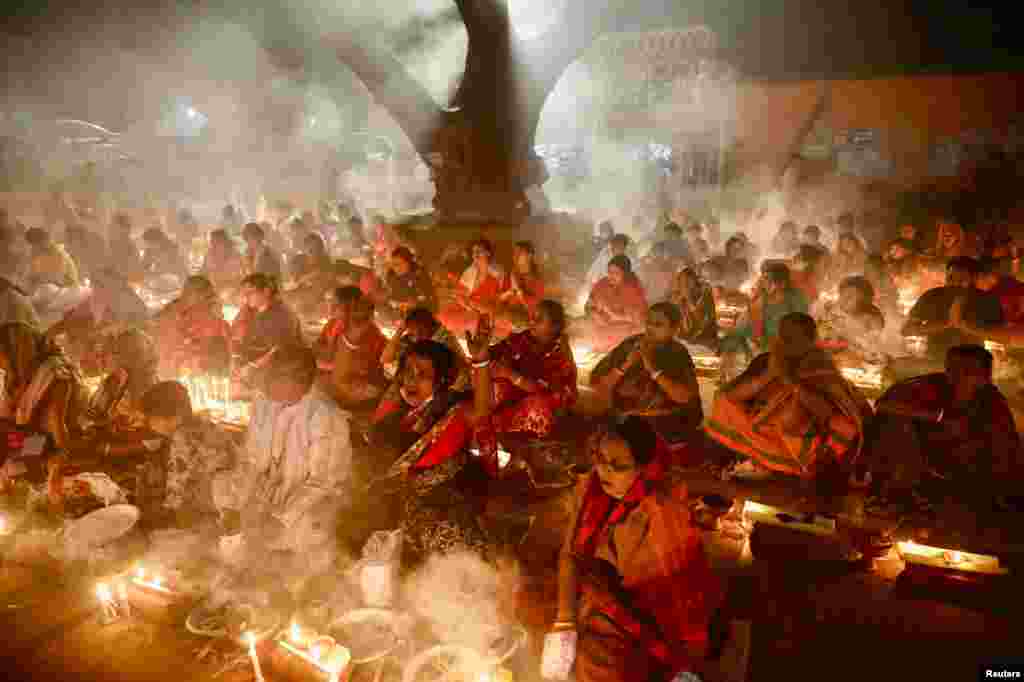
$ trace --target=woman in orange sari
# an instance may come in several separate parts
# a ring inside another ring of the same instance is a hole
[[[826,351],[816,348],[817,331],[814,319],[804,313],[790,313],[782,319],[770,352],[757,357],[744,373],[723,388],[715,400],[712,417],[705,428],[709,436],[744,459],[736,468],[736,474],[756,475],[774,472],[813,479],[819,472],[839,468],[849,468],[857,457],[863,444],[864,424],[871,414],[870,404],[840,374]]]
[[[165,308],[157,320],[157,346],[160,359],[160,373],[164,376],[176,376],[182,369],[196,372],[224,374],[228,371],[230,359],[229,345],[230,329],[223,317],[222,304],[210,280],[201,276],[191,276],[186,280],[181,296]]]
[[[577,485],[573,515],[560,556],[558,610],[551,637],[566,631],[576,631],[575,678],[584,682],[671,681],[683,672],[702,673],[711,645],[711,621],[723,602],[724,588],[710,568],[699,532],[691,526],[686,486],[674,474],[670,453],[646,422],[633,417],[620,424],[612,425],[592,440],[593,472]]]
[[[594,349],[605,353],[630,336],[643,332],[648,306],[644,289],[633,271],[628,257],[621,255],[613,258],[609,263],[607,276],[598,281],[592,290],[586,305],[587,321],[587,334]]]
[[[472,245],[472,264],[464,271],[455,291],[455,300],[444,307],[437,316],[448,330],[457,336],[476,328],[481,313],[488,313],[497,304],[505,274],[501,268],[494,264],[494,247],[488,240],[480,239]]]

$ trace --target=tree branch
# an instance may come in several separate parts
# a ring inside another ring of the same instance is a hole
[[[327,41],[341,62],[350,68],[368,89],[377,103],[389,112],[418,151],[425,154],[429,151],[433,134],[442,121],[443,113],[429,93],[393,55],[355,42],[344,36],[334,36]]]
[[[545,34],[533,40],[520,42],[516,54],[520,56],[529,84],[526,103],[529,120],[538,120],[545,101],[566,69],[585,52],[596,39],[605,34],[648,31],[687,26],[692,21],[703,24],[677,0],[646,0],[642,3],[626,0],[568,0],[564,17]]]

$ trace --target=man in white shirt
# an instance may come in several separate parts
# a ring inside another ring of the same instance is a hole
[[[264,552],[287,552],[306,576],[329,570],[334,557],[337,514],[351,502],[352,450],[349,429],[349,414],[337,406],[332,399],[315,387],[316,365],[312,350],[305,347],[282,347],[275,352],[267,371],[263,397],[254,402],[245,446],[238,467],[215,478],[213,488],[214,502],[231,526],[240,520],[246,556],[254,559]]]

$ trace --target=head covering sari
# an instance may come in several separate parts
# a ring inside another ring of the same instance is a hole
[[[722,585],[707,563],[700,535],[690,527],[685,485],[676,484],[671,473],[671,456],[660,438],[652,459],[641,467],[633,484],[620,501],[605,494],[595,472],[580,484],[577,515],[569,547],[579,569],[580,610],[579,617],[580,642],[577,669],[579,679],[613,679],[628,682],[650,679],[654,671],[665,675],[654,679],[669,679],[682,670],[693,670],[708,649],[710,617],[721,602]],[[606,660],[608,636],[643,656],[629,663]],[[601,559],[602,547],[613,547],[614,565]]]
[[[733,401],[727,394],[733,386],[767,370],[770,354],[759,355],[744,373],[723,390],[715,400],[712,416],[707,425],[707,434],[728,449],[751,458],[766,469],[811,479],[820,465],[832,462],[844,463],[856,461],[863,446],[864,422],[871,414],[871,407],[859,392],[839,372],[828,353],[820,349],[814,349],[800,360],[796,373],[803,391],[811,387],[829,401],[836,411],[824,423],[812,418],[804,433],[790,435],[780,424],[779,415],[797,399],[797,386],[779,386],[778,382],[771,383],[752,405]]]

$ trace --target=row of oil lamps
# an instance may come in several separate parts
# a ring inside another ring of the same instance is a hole
[[[330,637],[305,630],[293,619],[287,634],[277,640],[277,645],[290,654],[300,659],[327,677],[328,682],[339,682],[345,678],[351,661],[350,651]],[[120,576],[109,582],[96,583],[95,592],[101,608],[101,619],[104,624],[112,623],[122,617],[130,617],[133,613],[128,592],[129,585],[163,598],[169,603],[183,596],[174,590],[160,572],[149,573],[141,565],[128,575]],[[265,682],[263,671],[256,645],[258,640],[256,632],[249,630],[241,634],[240,643],[247,647],[256,682]]]
[[[920,544],[911,540],[896,542],[898,554],[906,563],[944,569],[994,575],[1005,575],[1010,571],[1001,565],[998,557],[987,555]],[[786,525],[793,526],[788,520],[796,519],[795,524],[807,532],[823,536],[836,534],[836,524],[834,520],[818,515],[806,515],[786,511],[769,505],[748,500],[744,503],[743,516],[752,521],[766,521],[770,522],[774,519],[787,519]]]
[[[287,631],[283,632],[274,643],[280,650],[302,662],[329,682],[344,682],[349,679],[352,666],[351,651],[331,637],[305,628],[293,619]],[[141,565],[132,572],[116,577],[109,582],[96,583],[95,593],[102,610],[101,619],[104,624],[112,623],[122,617],[131,617],[133,613],[128,588],[139,589],[170,603],[183,596],[158,572],[149,572]],[[246,630],[240,637],[239,644],[246,646],[256,682],[266,682],[257,646],[258,636],[253,630]],[[478,672],[475,682],[507,682],[512,679],[506,668]]]

